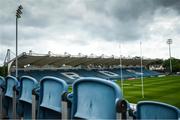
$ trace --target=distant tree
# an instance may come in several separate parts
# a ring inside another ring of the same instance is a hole
[[[159,65],[163,64],[164,61],[161,59],[157,60],[156,60],[148,64],[151,65]]]
[[[7,76],[7,67],[5,66],[0,66],[0,76],[5,76],[3,77]]]
[[[172,67],[172,72],[179,72],[180,70],[180,59],[172,58],[171,57]],[[170,70],[170,59],[168,59],[163,62],[163,66],[167,72],[168,71]]]

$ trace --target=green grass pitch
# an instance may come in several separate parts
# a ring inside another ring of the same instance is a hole
[[[141,89],[141,81],[140,79],[132,80],[125,80],[123,83],[123,90],[124,98],[128,100],[131,103],[137,103],[138,101],[145,100],[149,100],[162,102],[170,104],[180,108],[180,76],[166,76],[164,77],[158,77],[144,78],[144,98],[142,98]],[[119,79],[116,83],[120,86],[121,86],[121,82]]]

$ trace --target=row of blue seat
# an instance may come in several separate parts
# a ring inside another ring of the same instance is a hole
[[[68,86],[64,80],[51,76],[47,76],[41,79],[39,83],[36,79],[28,76],[23,76],[18,80],[12,76],[7,76],[6,78],[0,77],[0,95],[5,97],[2,97],[0,106],[1,118],[13,118],[36,119],[60,119],[58,118],[67,119],[75,119],[79,118],[88,119],[106,119],[127,118],[127,111],[130,115],[131,109],[126,100],[124,100],[119,86],[112,82],[107,80],[93,77],[89,77],[81,78],[74,82],[72,86],[72,93],[68,93]],[[137,104],[137,109],[136,114],[131,113],[131,116],[134,116],[139,119],[150,118],[152,119],[157,118],[176,119],[180,117],[179,109],[175,107],[163,103],[153,102],[149,102],[141,102]],[[1,114],[4,113],[4,115]]]
[[[13,118],[22,117],[25,119],[29,119],[33,117],[40,119],[57,119],[62,117],[63,108],[61,103],[62,99],[62,95],[65,94],[63,98],[64,101],[71,105],[66,108],[70,113],[67,118],[116,118],[116,102],[122,99],[122,95],[120,89],[116,84],[109,81],[97,78],[85,78],[78,80],[74,83],[73,88],[73,93],[68,94],[68,86],[65,81],[58,78],[54,77],[47,76],[40,80],[39,84],[34,78],[27,76],[21,77],[19,81],[13,76],[7,76],[5,82],[4,90],[4,99],[3,103],[5,110],[6,116],[9,118]],[[33,95],[35,95],[36,100],[33,103]],[[36,102],[37,106],[33,109],[32,107]],[[110,99],[107,99],[106,96],[110,96]],[[90,90],[89,88],[94,88]],[[34,113],[33,111],[38,111]],[[3,82],[3,77],[2,80]]]
[[[69,77],[63,75],[63,73],[73,73],[79,75],[76,77],[90,77],[92,76],[101,78],[105,79],[114,80],[120,80],[122,76],[123,79],[133,78],[137,78],[141,76],[141,68],[135,67],[131,67],[133,68],[123,68],[122,71],[122,75],[121,77],[121,72],[120,68],[104,69],[98,70],[100,69],[93,69],[89,70],[85,69],[77,69],[59,70],[27,70],[29,71],[22,70],[18,70],[19,76],[23,76],[25,75],[33,77],[39,80],[45,76],[54,76],[64,80],[69,84],[72,84],[74,81],[74,79],[68,78]],[[144,68],[143,69],[143,76],[145,77],[156,76],[160,75],[160,73],[153,71],[148,70]],[[100,71],[103,71],[107,73],[109,72],[109,75],[104,74]],[[11,75],[15,76],[15,72],[12,72]],[[115,75],[110,75],[113,73]]]

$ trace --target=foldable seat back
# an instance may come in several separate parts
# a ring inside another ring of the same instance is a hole
[[[2,108],[3,102],[2,104],[4,94],[3,91],[5,83],[5,81],[4,77],[0,76],[0,119],[2,119],[3,115],[3,106]]]
[[[64,80],[54,77],[47,76],[40,80],[40,88],[39,105],[38,118],[41,119],[57,119],[61,118],[62,107],[61,104],[61,96],[63,93],[68,91],[68,86]]]
[[[73,85],[72,110],[71,117],[77,119],[75,118],[90,119],[115,119],[116,117],[116,105],[118,101],[123,99],[122,96],[119,86],[114,83],[113,82],[98,78],[92,78],[89,77],[85,78],[81,78],[74,83]]]
[[[137,113],[137,119],[176,119],[180,118],[180,113],[179,109],[176,108],[176,107],[163,103],[151,101],[142,101],[138,103],[137,106],[137,110],[136,115]]]
[[[31,114],[32,108],[32,90],[38,87],[38,83],[37,80],[31,77],[27,76],[22,76],[20,79],[20,89],[19,100],[19,104],[18,106],[20,110],[20,113],[19,111],[20,116],[24,118],[25,119],[31,119],[32,113]]]
[[[16,95],[14,93],[14,89],[13,91],[14,86],[18,86],[18,84],[19,84],[17,79],[15,77],[11,76],[7,76],[6,78],[6,82],[5,80],[6,84],[5,97],[4,102],[3,102],[5,106],[6,112],[8,118],[13,118],[13,113],[14,109],[17,109],[13,107],[16,103],[13,104],[13,99],[16,99]]]

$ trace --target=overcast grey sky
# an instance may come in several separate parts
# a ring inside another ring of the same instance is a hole
[[[120,54],[119,44],[121,44],[121,54],[124,56],[139,56],[140,54],[139,44],[141,39],[142,43],[143,56],[150,58],[168,58],[168,46],[165,41],[169,38],[173,39],[172,50],[172,56],[180,59],[180,39],[180,0],[0,0],[0,65],[4,59],[7,49],[11,49],[15,54],[15,11],[20,3],[24,8],[22,17],[19,21],[19,53],[23,52],[27,52],[30,50],[37,53],[47,53],[49,50],[56,54],[62,54],[66,52],[74,55],[80,53],[88,55],[92,53],[99,55],[103,54],[108,55],[113,55],[119,56]]]

